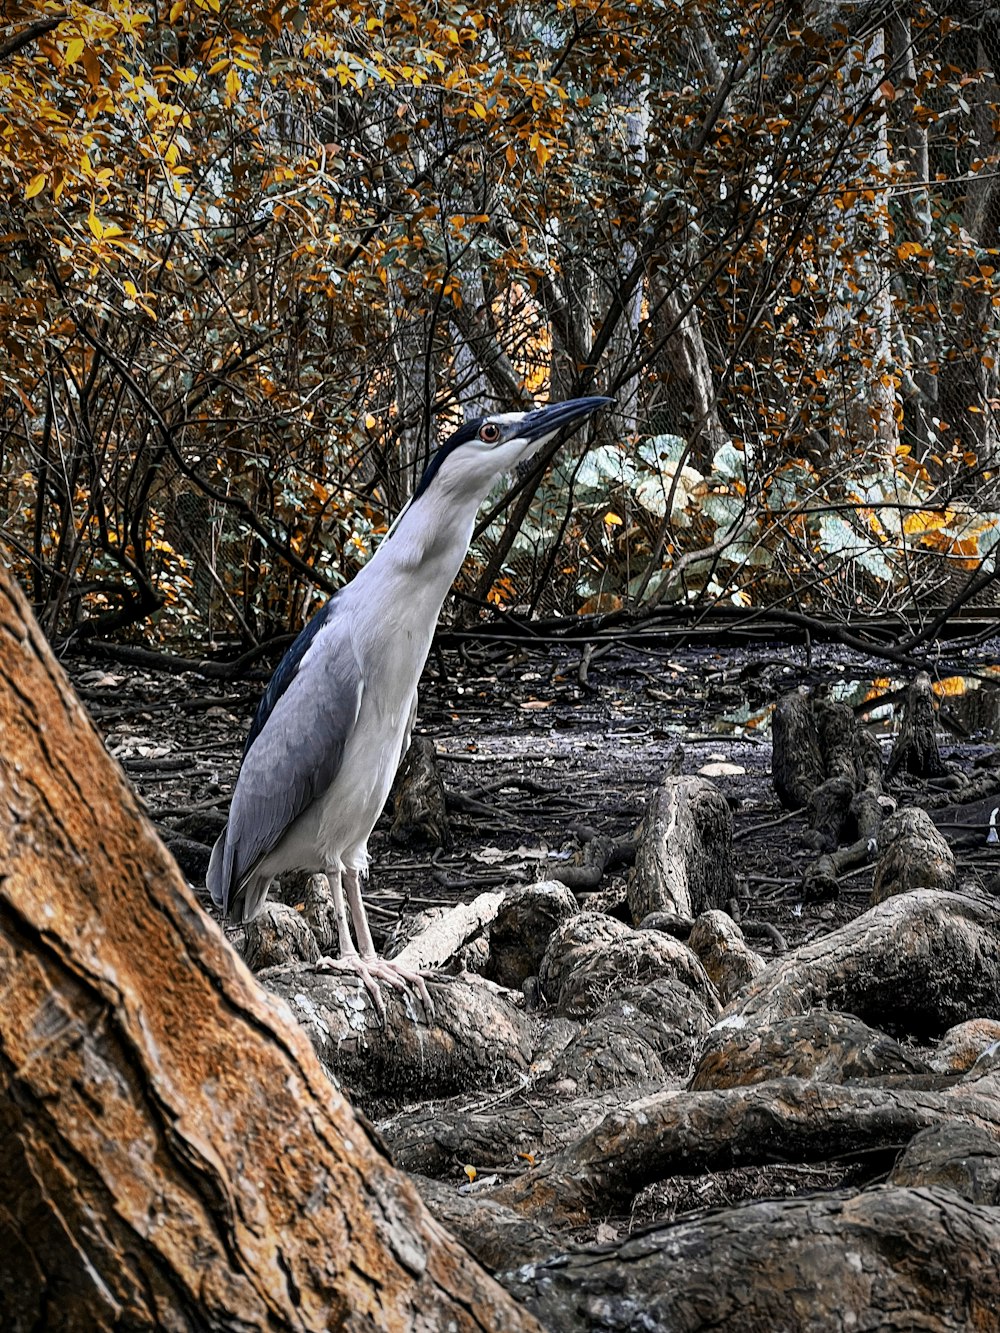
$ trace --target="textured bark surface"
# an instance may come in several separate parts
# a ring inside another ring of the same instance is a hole
[[[591,1016],[624,988],[661,978],[672,978],[689,988],[711,1013],[718,1010],[718,999],[700,961],[686,945],[659,931],[635,930],[616,919],[599,913],[584,912],[564,923],[551,937],[539,970],[539,980],[543,994],[561,1015],[579,1018]]]
[[[690,988],[677,980],[664,977],[629,989],[608,1001],[548,1062],[537,1053],[532,1063],[537,1087],[572,1096],[657,1079],[665,1082],[671,1077],[685,1077],[700,1043],[712,1025],[714,1014]]]
[[[566,1255],[504,1275],[502,1280],[550,1328],[565,1333],[588,1333],[592,1330],[644,1330],[648,1333],[779,1333],[803,1330],[812,1333],[955,1333],[995,1330],[1000,1306],[1000,1209],[968,1203],[945,1189],[880,1188],[851,1198],[827,1197],[773,1201],[713,1213],[634,1235],[621,1243]]]
[[[448,847],[452,840],[446,804],[446,795],[433,741],[426,737],[414,737],[401,765],[393,791],[394,817],[391,829],[391,838],[400,844],[421,843],[436,847]]]
[[[708,1035],[689,1085],[692,1090],[745,1086],[778,1077],[794,1076],[830,1083],[841,1083],[853,1080],[930,1073],[930,1067],[902,1048],[898,1042],[850,1015],[814,1009],[806,1014],[776,1021],[762,1030],[750,1030],[723,1020]]]
[[[777,1079],[753,1086],[701,1092],[660,1092],[613,1108],[591,1131],[526,1174],[497,1190],[493,1198],[548,1225],[579,1225],[592,1216],[627,1210],[638,1189],[671,1175],[774,1162],[810,1161],[895,1150],[921,1129],[946,1120],[961,1119],[1000,1137],[1000,1084],[992,1077],[939,1091],[857,1085],[840,1087],[793,1078]]]
[[[527,1071],[535,1041],[534,1021],[493,984],[474,975],[426,979],[435,1010],[429,1022],[415,993],[382,987],[387,1019],[382,1023],[361,983],[354,978],[321,973],[302,966],[261,973],[260,982],[285,1000],[311,1042],[325,1069],[369,1115],[383,1114],[406,1101],[465,1093],[517,1079]]]
[[[637,923],[651,913],[664,911],[691,918],[708,909],[725,907],[735,889],[732,841],[732,816],[723,794],[705,778],[668,776],[652,797],[640,828],[634,871],[628,886],[628,901],[633,921]]]
[[[921,1038],[938,1037],[955,1024],[973,1018],[1000,1018],[1000,902],[974,893],[917,890],[890,898],[839,929],[770,964],[730,1005],[728,1015],[739,1018],[745,1028],[758,1030],[779,1019],[793,1017],[809,1009],[822,1007],[854,1014],[877,1028]]]
[[[810,829],[806,842],[821,854],[803,875],[803,894],[808,901],[821,901],[838,897],[840,875],[869,859],[875,849],[881,823],[882,755],[877,740],[859,728],[852,710],[844,703],[824,698],[815,701],[804,686],[783,697],[776,707],[773,725],[772,777],[776,792],[786,808],[808,808]]]
[[[153,1330],[484,1329],[536,1327],[426,1212],[410,1182],[390,1168],[369,1133],[330,1083],[284,1005],[263,992],[194,901],[69,688],[16,590],[0,577],[0,1085],[0,1326],[13,1332],[36,1328]]]
[[[899,810],[884,823],[880,843],[880,851],[874,874],[871,903],[877,904],[892,896],[918,888],[953,890],[957,884],[957,872],[954,854],[943,836],[937,829],[926,811],[911,806]]]
[[[463,903],[443,910],[442,914],[411,938],[394,956],[400,965],[419,971],[450,966],[457,956],[463,953],[473,941],[483,940],[485,958],[490,925],[506,896],[501,892],[487,892],[479,895],[468,904]]]
[[[824,770],[811,695],[807,687],[801,686],[779,699],[772,720],[772,774],[774,787],[780,801],[786,809],[797,810],[806,807],[812,792],[823,782]]]
[[[428,1208],[441,1223],[462,1242],[485,1268],[494,1272],[552,1256],[564,1248],[560,1238],[533,1220],[495,1202],[466,1183],[460,1186],[416,1175],[414,1182]]]
[[[949,771],[940,756],[936,735],[936,708],[930,674],[919,671],[908,691],[900,730],[887,765],[887,776],[891,777],[898,772],[905,772],[917,777],[928,778],[939,777]]]
[[[973,1019],[957,1025],[946,1032],[929,1060],[930,1066],[936,1071],[947,1074],[959,1074],[967,1072],[987,1050],[1000,1042],[1000,1021],[986,1019]]]
[[[305,963],[315,963],[321,955],[317,940],[304,914],[283,903],[268,901],[259,915],[245,926],[241,954],[249,969],[256,973],[269,968]]]
[[[689,947],[699,958],[723,1003],[728,1003],[741,989],[765,968],[765,960],[746,944],[742,929],[726,912],[714,910],[701,914],[694,923],[687,941]]]
[[[969,1202],[994,1206],[1000,1204],[1000,1144],[994,1136],[980,1127],[959,1121],[948,1121],[921,1131],[913,1138],[891,1171],[888,1183],[911,1187],[934,1186],[954,1191]]]
[[[490,932],[490,955],[485,974],[498,983],[508,987],[519,987],[530,977],[537,975],[549,938],[560,924],[579,911],[574,894],[560,881],[543,881],[510,891],[506,896],[492,924]]]
[[[611,1089],[595,1095],[553,1100],[533,1094],[529,1088],[515,1098],[501,1095],[480,1103],[446,1108],[429,1117],[425,1108],[404,1111],[379,1126],[391,1146],[395,1163],[405,1170],[435,1176],[451,1174],[457,1178],[463,1164],[474,1165],[478,1171],[526,1166],[521,1154],[530,1154],[538,1158],[553,1155],[588,1133],[622,1102],[621,1089]],[[660,1084],[639,1084],[630,1089],[630,1096],[652,1095]]]
[[[403,1112],[380,1124],[398,1165],[432,1175],[454,1174],[456,1167],[468,1163],[480,1170],[524,1168],[524,1153],[539,1160],[575,1142],[626,1097],[661,1087],[668,1078],[686,1075],[693,1053],[712,1019],[689,988],[673,980],[660,980],[632,989],[615,998],[581,1027],[565,1020],[531,1059],[532,1085],[521,1088],[513,1100],[506,1092],[480,1102],[439,1109],[430,1117],[424,1108]]]

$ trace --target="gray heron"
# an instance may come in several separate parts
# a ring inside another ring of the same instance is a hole
[[[262,697],[247,738],[225,828],[213,849],[206,882],[215,903],[233,922],[250,921],[261,911],[273,878],[294,869],[322,873],[329,879],[338,933],[339,958],[323,958],[316,966],[359,973],[380,1015],[385,1013],[378,982],[401,988],[413,984],[430,1014],[430,1001],[422,977],[376,955],[359,884],[369,865],[368,839],[388,797],[400,761],[407,748],[417,706],[417,688],[444,599],[468,552],[478,509],[499,477],[516,468],[562,431],[578,425],[613,399],[585,397],[532,410],[491,414],[465,423],[432,455],[411,498],[368,563],[314,615],[285,654]]]

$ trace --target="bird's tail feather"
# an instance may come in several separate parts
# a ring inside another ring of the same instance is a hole
[[[223,871],[225,856],[225,844],[228,830],[228,825],[220,835],[213,847],[206,876],[206,885],[212,897],[214,904],[225,914],[227,909],[228,885],[223,883]]]
[[[263,908],[271,881],[271,876],[251,875],[245,883],[233,892],[229,905],[229,919],[236,924],[252,921]]]
[[[225,918],[236,924],[252,920],[262,909],[271,881],[272,876],[251,874],[244,883],[234,889],[229,880],[232,865],[227,863],[226,846],[227,827],[216,841],[213,848],[206,877],[206,885],[216,906]]]

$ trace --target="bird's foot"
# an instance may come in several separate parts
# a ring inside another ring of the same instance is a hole
[[[398,965],[395,961],[374,955],[367,957],[355,952],[337,958],[321,957],[314,965],[317,971],[330,972],[338,971],[354,973],[360,977],[383,1024],[386,1022],[386,1010],[379,983],[383,982],[393,989],[404,992],[412,988],[420,998],[428,1021],[434,1016],[434,1007],[422,974],[418,971]]]

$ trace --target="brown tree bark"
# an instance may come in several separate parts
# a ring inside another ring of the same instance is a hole
[[[317,1330],[322,1329],[538,1329],[427,1213],[409,1181],[390,1167],[368,1131],[328,1080],[285,1006],[262,991],[197,905],[74,697],[19,594],[0,571],[0,1124],[0,1320],[3,1329]]]

